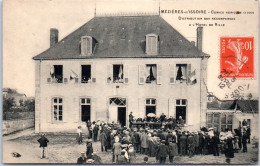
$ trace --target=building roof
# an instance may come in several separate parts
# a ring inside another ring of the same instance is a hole
[[[217,100],[213,100],[213,102],[208,102],[207,105],[208,110],[240,110],[245,113],[251,113],[253,111],[254,113],[258,113],[258,100],[225,100],[221,101]]]
[[[4,92],[8,92],[8,89],[7,88],[3,88],[2,91]]]
[[[60,41],[50,48],[36,56],[32,59],[37,60],[68,59],[107,58],[135,58],[140,57],[144,58],[155,57],[157,58],[162,57],[189,58],[199,58],[203,56],[208,56],[208,55],[200,51],[189,41],[163,19],[159,16],[115,16],[111,17],[95,17]],[[91,36],[98,42],[92,56],[80,56],[80,41],[82,36]],[[149,56],[145,54],[145,36],[151,33],[157,34],[159,37],[159,51],[158,55],[151,55]]]
[[[236,104],[235,100],[226,100],[222,101],[216,100],[211,101],[213,102],[208,102],[207,104],[207,108],[210,110],[234,110],[236,105]]]
[[[8,93],[7,96],[9,98],[18,98],[27,97],[25,94],[15,93]]]
[[[241,110],[242,112],[249,113],[253,113],[251,112],[258,113],[258,100],[239,100],[237,101],[238,109]]]

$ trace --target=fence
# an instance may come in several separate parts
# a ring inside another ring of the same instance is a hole
[[[19,131],[33,127],[34,127],[35,123],[34,116],[34,112],[4,112],[3,115],[2,130],[2,134],[4,135]]]
[[[24,119],[33,119],[34,117],[34,112],[27,112],[29,111],[21,112],[13,111],[11,112],[3,112],[3,120],[9,120]]]

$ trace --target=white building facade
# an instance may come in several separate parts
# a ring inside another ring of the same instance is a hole
[[[209,56],[201,51],[202,47],[202,28],[198,28],[197,33],[197,48],[193,43],[188,41],[168,24],[159,16],[141,16],[132,18],[126,17],[112,17],[98,18],[97,16],[65,38],[58,42],[57,30],[51,30],[51,47],[46,51],[34,57],[36,68],[36,91],[35,132],[49,132],[56,131],[73,130],[79,125],[83,125],[88,120],[93,121],[102,120],[106,122],[118,121],[123,125],[129,126],[128,116],[132,111],[135,118],[144,117],[149,113],[155,113],[158,117],[163,113],[167,116],[177,118],[181,115],[184,119],[186,124],[189,129],[198,129],[206,124],[207,98],[206,86],[207,78],[207,60]]]

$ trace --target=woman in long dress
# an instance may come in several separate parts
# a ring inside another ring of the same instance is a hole
[[[232,137],[229,136],[226,140],[225,152],[226,160],[227,163],[230,164],[231,158],[234,158],[234,150],[233,146]]]

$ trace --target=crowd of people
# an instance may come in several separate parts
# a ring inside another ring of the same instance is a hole
[[[219,156],[220,153],[225,154],[227,163],[230,163],[230,159],[234,157],[234,153],[243,152],[247,152],[247,143],[250,143],[250,129],[248,125],[243,122],[239,127],[232,132],[228,129],[220,133],[216,128],[209,128],[203,127],[197,131],[186,131],[181,127],[172,128],[166,125],[162,125],[159,129],[150,128],[148,125],[145,128],[131,124],[131,128],[123,127],[117,123],[107,123],[98,121],[96,122],[87,122],[88,134],[88,138],[86,152],[85,162],[96,163],[102,163],[101,158],[93,151],[92,142],[100,141],[101,145],[101,151],[112,151],[111,162],[121,164],[133,163],[135,159],[136,154],[146,154],[143,163],[149,163],[148,159],[151,157],[155,157],[156,161],[161,164],[165,163],[167,158],[169,158],[169,162],[173,163],[175,156],[185,156],[192,157],[195,155],[210,155]],[[82,134],[79,126],[77,139],[78,143],[82,143]],[[81,163],[82,156],[78,159],[78,163]]]

